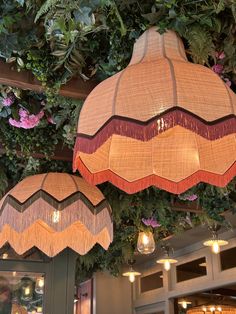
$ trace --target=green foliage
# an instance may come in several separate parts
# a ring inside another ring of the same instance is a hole
[[[222,77],[233,82],[232,88],[235,89],[236,75],[236,0],[116,0],[0,0],[0,57],[20,71],[27,69],[45,86],[45,94],[38,94],[8,87],[1,87],[0,108],[0,136],[5,152],[0,158],[0,194],[26,176],[37,173],[51,171],[71,171],[71,164],[66,162],[50,160],[57,144],[73,148],[76,131],[76,125],[82,102],[58,96],[59,87],[74,76],[80,76],[86,80],[94,76],[99,80],[111,76],[126,67],[130,59],[134,42],[150,25],[155,25],[162,34],[168,29],[173,29],[183,38],[189,60],[211,67],[217,62],[224,66]],[[115,275],[119,273],[121,265],[134,255],[138,231],[148,229],[142,222],[142,218],[155,218],[161,226],[153,230],[156,241],[160,243],[164,238],[201,224],[225,223],[223,212],[227,209],[234,213],[236,209],[235,181],[223,189],[203,184],[199,184],[184,195],[197,195],[197,203],[204,210],[201,215],[173,211],[172,207],[175,200],[187,203],[191,201],[154,188],[150,188],[134,195],[128,195],[106,183],[100,187],[110,203],[113,210],[114,230],[114,240],[108,251],[104,251],[98,244],[86,255],[78,259],[77,277],[78,282],[98,270],[108,270]],[[9,125],[9,117],[18,120],[20,107],[24,109],[31,115],[43,111],[44,115],[38,126],[32,129],[17,128]],[[13,93],[15,101],[10,107],[3,105],[3,100]],[[219,61],[216,57],[216,53],[225,52],[225,57]],[[45,155],[44,159],[38,159],[37,154]]]

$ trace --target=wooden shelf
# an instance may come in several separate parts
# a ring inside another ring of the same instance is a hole
[[[0,60],[0,84],[2,84],[14,87],[19,87],[17,88],[32,90],[38,92],[42,92],[43,88],[40,82],[34,77],[30,71],[26,71],[22,70],[21,72],[15,71],[17,70],[12,69],[12,64],[7,64]],[[85,99],[92,90],[97,84],[94,80],[84,82],[81,77],[71,79],[66,85],[64,85],[60,90],[60,95],[73,98],[80,99]]]

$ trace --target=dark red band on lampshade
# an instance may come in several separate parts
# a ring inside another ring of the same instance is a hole
[[[181,181],[175,182],[169,180],[153,174],[132,182],[129,182],[108,169],[97,173],[91,173],[78,156],[75,161],[75,169],[79,169],[80,172],[85,179],[90,183],[95,185],[103,183],[108,181],[120,189],[124,191],[129,194],[133,194],[152,186],[162,189],[175,194],[180,194],[186,191],[201,182],[207,183],[213,185],[220,187],[224,187],[235,177],[236,169],[236,162],[223,174],[221,175],[202,170],[199,170],[194,173]]]
[[[175,107],[175,108],[146,122],[143,122],[123,117],[115,116],[108,120],[96,134],[92,136],[78,133],[75,145],[74,152],[79,151],[90,154],[94,153],[108,138],[114,134],[121,135],[143,141],[147,141],[173,127],[177,125],[181,126],[209,140],[215,140],[230,134],[236,133],[236,117],[232,115],[210,122],[206,121],[195,115],[185,110]]]

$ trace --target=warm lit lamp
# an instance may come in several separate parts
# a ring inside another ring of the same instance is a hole
[[[218,231],[220,228],[220,226],[219,225],[215,225],[210,227],[209,226],[209,231],[210,230],[212,234],[212,238],[204,242],[203,245],[206,246],[211,247],[213,253],[218,254],[220,251],[220,247],[228,244],[228,241],[220,239],[219,239],[218,235]]]
[[[37,278],[35,286],[35,292],[39,294],[43,294],[44,292],[44,278],[42,277],[38,277],[40,278]]]
[[[122,274],[124,277],[128,277],[130,282],[133,283],[135,281],[135,277],[138,276],[142,275],[140,274],[142,273],[135,271],[133,268],[133,264],[134,266],[135,262],[133,259],[132,261],[128,261],[128,263],[130,267],[129,271]]]
[[[228,313],[232,314],[236,314],[236,307],[232,305],[212,304],[208,304],[210,305],[204,305],[198,306],[188,309],[186,313],[189,314],[228,314]]]
[[[141,274],[140,272],[136,272],[131,266],[129,271],[122,274],[123,276],[128,277],[129,277],[129,281],[132,283],[135,281],[135,277],[138,276],[142,275]]]
[[[137,249],[141,254],[145,254],[145,255],[153,253],[155,250],[155,242],[153,234],[151,231],[146,231],[148,232],[139,232],[139,234],[137,244]]]
[[[178,262],[176,259],[174,259],[170,258],[170,247],[168,246],[163,246],[162,248],[165,252],[165,257],[156,261],[157,263],[162,264],[163,264],[165,270],[168,271],[170,270],[171,266],[171,264],[174,264]]]
[[[15,252],[19,255],[22,255],[33,247],[37,248],[49,257],[55,256],[68,247],[81,255],[86,254],[98,242],[106,251],[113,239],[113,225],[110,206],[101,192],[94,186],[89,184],[80,177],[65,173],[45,173],[28,177],[20,182],[8,192],[0,202],[0,247],[3,247],[6,243],[10,243]]]
[[[184,300],[180,301],[177,303],[182,306],[183,309],[187,309],[188,305],[191,305],[192,303],[192,302]]]

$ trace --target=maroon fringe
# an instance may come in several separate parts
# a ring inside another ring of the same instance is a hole
[[[155,186],[160,189],[167,191],[174,194],[179,194],[183,193],[197,184],[201,182],[207,183],[213,185],[220,187],[224,187],[235,177],[236,173],[236,162],[223,174],[218,174],[210,172],[203,170],[199,170],[194,173],[186,178],[178,182],[175,182],[161,177],[153,174],[132,182],[127,181],[125,178],[121,177],[109,169],[107,169],[97,173],[91,173],[86,166],[78,156],[75,161],[75,168],[79,170],[83,177],[90,183],[95,185],[103,183],[108,181],[120,189],[124,191],[129,194],[133,194],[143,190],[151,186]]]
[[[181,126],[209,140],[215,140],[230,134],[236,133],[236,117],[232,115],[213,122],[207,122],[188,112],[176,108],[175,110],[165,113],[161,116],[156,117],[145,123],[127,118],[118,117],[114,117],[110,120],[93,136],[78,133],[74,150],[74,154],[78,151],[90,154],[94,153],[108,138],[115,134],[132,138],[143,141],[147,141],[173,127],[177,125]]]

